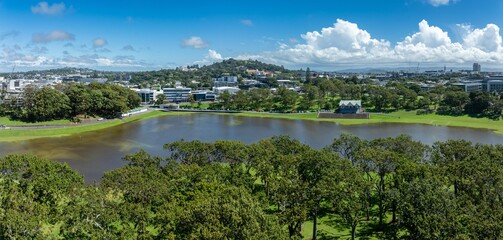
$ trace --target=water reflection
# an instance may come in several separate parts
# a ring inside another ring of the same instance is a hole
[[[126,124],[108,129],[76,135],[69,137],[38,139],[13,143],[0,143],[0,154],[28,152],[60,162],[65,162],[85,176],[87,182],[91,182],[100,178],[104,171],[108,171],[123,165],[122,156],[143,149],[152,154],[165,156],[166,152],[162,148],[163,144],[181,139],[190,140],[213,141],[221,139],[228,140],[238,140],[248,143],[276,135],[285,134],[298,139],[302,142],[317,148],[321,148],[329,144],[342,133],[351,133],[365,139],[372,139],[382,137],[393,137],[403,134],[411,135],[414,139],[430,145],[437,141],[444,141],[450,139],[464,139],[474,142],[489,144],[503,144],[503,136],[487,130],[423,125],[419,124],[374,124],[347,126],[342,126],[335,123],[325,122],[239,117],[235,116],[211,114],[192,114],[192,115],[160,117]]]

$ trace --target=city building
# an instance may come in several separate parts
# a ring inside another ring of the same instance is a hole
[[[452,84],[453,86],[457,86],[463,89],[467,93],[475,91],[496,92],[503,92],[503,76],[492,76],[487,78],[475,80],[464,81],[457,83]]]
[[[163,91],[152,90],[148,89],[136,89],[133,91],[136,91],[140,97],[142,103],[150,103],[155,101],[158,95],[163,94]]]
[[[191,93],[195,101],[215,101],[216,99],[216,94],[212,92],[208,91],[194,91]]]
[[[189,101],[190,96],[191,92],[191,89],[189,88],[178,86],[180,87],[170,88],[163,88],[163,93],[166,97],[166,100],[169,102],[185,102]]]
[[[213,88],[214,93],[218,95],[226,91],[231,94],[234,94],[241,90],[240,89],[236,87],[214,87],[214,90]]]
[[[476,91],[482,91],[482,86],[483,84],[481,80],[479,81],[474,81],[455,83],[451,85],[459,87],[462,89],[467,93],[473,92]]]
[[[475,72],[480,73],[481,71],[481,65],[478,63],[474,63],[473,66],[473,72]]]
[[[290,80],[286,80],[280,79],[282,80],[277,80],[278,85],[282,87],[291,87],[295,86],[295,82],[294,82]]]
[[[490,77],[485,79],[481,82],[483,83],[482,88],[483,91],[492,92],[503,92],[503,76],[492,76]]]
[[[224,76],[217,78],[213,78],[214,85],[215,87],[232,86],[237,86],[238,84],[238,80],[237,76]]]

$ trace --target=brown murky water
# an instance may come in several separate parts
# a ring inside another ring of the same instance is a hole
[[[221,139],[228,140],[238,140],[248,143],[256,142],[260,139],[282,134],[288,135],[316,148],[320,148],[330,144],[333,139],[343,133],[351,133],[366,139],[372,139],[382,137],[392,137],[402,134],[409,134],[415,139],[430,145],[436,141],[444,141],[450,139],[464,139],[474,142],[489,144],[503,144],[503,135],[498,135],[488,130],[434,126],[417,124],[376,124],[349,126],[342,126],[335,123],[307,121],[241,117],[213,114],[191,114],[193,115],[159,117],[131,123],[108,129],[76,135],[68,137],[39,139],[12,143],[0,143],[0,155],[5,155],[11,153],[30,152],[37,155],[60,162],[65,162],[85,176],[87,182],[99,181],[104,172],[120,167],[124,164],[122,157],[127,154],[143,149],[152,154],[162,156],[167,155],[162,146],[166,143],[182,139],[189,140],[213,141]]]

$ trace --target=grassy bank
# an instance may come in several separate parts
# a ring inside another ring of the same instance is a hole
[[[446,116],[433,114],[423,115],[416,115],[416,111],[399,111],[388,114],[371,114],[370,119],[317,119],[317,113],[303,113],[281,114],[248,112],[233,114],[237,116],[256,117],[276,118],[298,120],[306,120],[319,121],[334,122],[345,125],[369,124],[374,123],[408,123],[436,125],[442,126],[461,127],[488,129],[492,130],[499,134],[503,134],[503,121],[497,121],[486,118],[475,118],[467,116]]]
[[[147,113],[134,116],[126,118],[119,120],[106,121],[98,123],[86,125],[82,125],[68,126],[60,128],[32,129],[24,129],[19,130],[15,129],[10,129],[0,130],[0,142],[6,142],[26,140],[38,138],[51,137],[61,137],[65,136],[108,128],[116,126],[122,124],[126,123],[160,116],[178,115],[191,114],[189,113],[171,113],[160,111],[153,111]],[[8,126],[14,126],[13,124]]]
[[[30,123],[19,121],[14,120],[10,120],[9,117],[0,117],[0,125],[5,125],[10,127],[23,126],[30,126],[49,125],[62,125],[69,124],[72,123],[68,120],[57,120],[44,122],[40,122]]]

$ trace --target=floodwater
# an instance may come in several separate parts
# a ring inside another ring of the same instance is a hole
[[[465,139],[476,143],[493,144],[503,144],[503,135],[499,135],[487,130],[464,128],[435,126],[418,124],[375,124],[344,126],[335,123],[310,121],[243,117],[213,114],[190,114],[192,115],[158,117],[126,124],[103,130],[74,135],[69,137],[37,139],[12,143],[0,143],[0,156],[12,153],[32,153],[59,162],[65,162],[83,175],[88,183],[99,180],[105,171],[109,171],[124,165],[123,156],[142,149],[154,155],[166,156],[166,150],[163,150],[163,144],[183,139],[188,140],[214,141],[219,140],[237,140],[247,143],[255,142],[263,138],[285,134],[297,139],[304,143],[316,148],[321,148],[329,144],[342,133],[351,133],[365,139],[371,139],[383,137],[395,137],[401,134],[409,134],[414,139],[430,145],[437,141],[445,141],[449,139]]]

